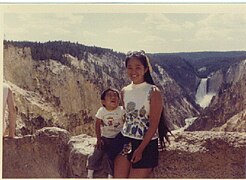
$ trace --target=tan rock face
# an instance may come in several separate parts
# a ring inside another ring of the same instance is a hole
[[[52,178],[67,177],[67,160],[68,146],[67,144],[70,137],[69,133],[65,130],[57,128],[45,128],[38,131],[33,135],[26,136],[16,139],[4,139],[3,148],[3,178],[43,178],[47,177]]]
[[[236,132],[246,132],[246,109],[242,111],[230,118],[225,124],[220,127],[215,128],[211,129],[215,131],[219,131]]]
[[[71,138],[68,143],[69,145],[69,156],[68,161],[69,167],[69,171],[68,173],[69,177],[79,177],[86,178],[87,176],[87,171],[86,167],[87,161],[87,156],[92,153],[94,149],[94,145],[96,144],[96,138],[91,138],[93,137],[83,134],[80,135],[71,137]],[[102,177],[106,178],[107,176],[106,172],[105,174],[101,169],[101,171],[97,171],[94,173],[94,177],[97,178],[102,178]]]
[[[32,75],[33,67],[33,61],[31,56],[31,52],[30,48],[26,48],[22,49],[20,48],[16,48],[13,46],[9,46],[8,49],[8,51],[4,51],[4,68],[5,66],[3,73],[4,71],[4,77],[12,82],[14,82],[17,86],[26,88],[30,87],[30,82],[32,82],[33,73]]]
[[[244,116],[244,112],[246,108],[246,59],[240,63],[232,66],[228,70],[224,75],[220,72],[215,73],[214,77],[211,77],[210,81],[211,85],[212,83],[210,91],[212,92],[217,91],[215,87],[216,82],[219,88],[220,86],[219,92],[217,92],[217,96],[212,99],[210,106],[203,111],[200,117],[196,120],[194,124],[187,129],[190,130],[215,130],[230,131],[245,132],[246,122]],[[224,82],[222,83],[221,81],[224,77]]]
[[[92,152],[96,139],[84,134],[71,137],[67,131],[57,128],[43,128],[34,135],[16,139],[4,139],[3,150],[3,178],[49,178],[85,178],[87,173],[86,166],[87,155]],[[239,178],[245,178],[246,138],[246,133],[205,132],[184,132],[175,134],[175,139],[171,137],[171,143],[165,151],[160,152],[159,162],[159,166],[154,169],[154,177],[157,178]],[[107,176],[103,171],[97,171],[94,176],[98,178]]]
[[[219,70],[217,71],[210,75],[210,76],[208,80],[208,92],[210,93],[214,93],[218,94],[219,90],[220,89],[222,84],[224,80],[222,79],[224,78],[223,75],[224,77],[222,70]]]
[[[245,176],[246,140],[246,133],[235,133],[215,132],[203,131],[205,132],[200,132],[188,132],[177,134],[175,140],[171,142],[171,144],[166,151],[161,152],[159,165],[154,171],[156,177],[169,178],[237,178],[244,178]]]
[[[25,134],[32,134],[36,130],[46,126],[55,126],[64,128],[73,134],[87,133],[91,135],[94,135],[93,127],[94,115],[101,104],[99,94],[100,94],[100,90],[97,85],[89,81],[86,75],[84,76],[77,70],[73,67],[66,66],[54,60],[38,61],[34,61],[31,56],[31,52],[30,48],[20,48],[9,46],[4,52],[4,75],[11,85],[15,94],[15,98],[18,109],[18,123],[22,129],[18,133]],[[42,127],[36,126],[34,121],[36,121],[37,117],[41,117],[45,121]]]
[[[167,119],[171,122],[170,124],[170,128],[173,129],[179,128],[184,126],[185,122],[184,123],[185,118],[190,117],[198,116],[199,112],[191,103],[191,102],[187,100],[187,96],[183,95],[186,93],[180,87],[163,69],[159,67],[160,75],[153,73],[153,79],[154,77],[156,83],[161,85],[158,87],[160,88],[164,98],[164,105],[165,115]],[[176,108],[179,107],[181,108]]]
[[[101,105],[100,98],[100,94],[102,90],[110,86],[120,89],[125,85],[129,83],[129,79],[126,77],[124,61],[114,53],[108,52],[100,56],[86,52],[88,59],[79,59],[68,54],[64,54],[62,59],[56,60],[49,59],[43,60],[33,60],[31,52],[35,50],[28,48],[20,48],[9,43],[4,49],[4,76],[6,80],[12,83],[16,96],[18,110],[18,122],[23,130],[18,131],[23,135],[34,133],[36,130],[46,126],[54,126],[63,128],[75,135],[82,133],[91,135],[95,135],[93,125],[95,113]],[[198,112],[188,99],[183,94],[182,89],[163,69],[159,69],[162,73],[158,75],[153,73],[155,80],[160,86],[162,90],[165,104],[166,116],[172,122],[169,124],[176,124],[170,127],[174,129],[184,125],[184,118],[196,116]],[[45,120],[43,124],[39,126],[36,125],[37,118]]]

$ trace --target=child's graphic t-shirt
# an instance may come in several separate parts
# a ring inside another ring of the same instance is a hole
[[[115,110],[111,111],[108,111],[105,107],[101,107],[96,114],[96,118],[100,119],[103,121],[103,125],[101,127],[101,136],[103,136],[109,138],[113,138],[122,130],[123,124],[123,120],[125,112],[122,106],[118,106]]]

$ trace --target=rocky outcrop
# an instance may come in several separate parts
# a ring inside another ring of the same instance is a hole
[[[4,139],[3,150],[3,178],[86,178],[86,161],[88,154],[92,152],[96,139],[84,134],[76,136],[70,137],[69,133],[63,129],[55,128],[43,128],[34,135],[21,137],[16,139]],[[175,139],[171,137],[171,143],[165,151],[160,152],[159,166],[154,169],[154,177],[159,178],[245,178],[246,138],[246,133],[207,132],[181,132],[175,134]],[[95,177],[107,177],[102,171],[95,172]]]
[[[218,72],[213,75],[217,77],[210,77],[210,92],[214,92],[218,94],[212,100],[210,106],[203,111],[200,116],[191,126],[186,129],[190,131],[203,130],[224,130],[228,131],[233,130],[239,130],[239,132],[245,132],[245,128],[239,128],[244,125],[245,125],[245,121],[243,121],[243,115],[237,115],[246,109],[246,66],[246,59],[240,63],[232,65],[224,75],[222,72]],[[230,121],[238,122],[237,124],[231,123],[226,123],[232,118],[234,118]],[[216,82],[218,87],[216,90],[215,86]],[[228,128],[218,128],[222,126],[224,127],[226,126]],[[234,127],[229,128],[230,124]],[[236,121],[235,118],[239,118]]]
[[[88,75],[89,67],[84,67],[87,71],[80,72],[77,67],[64,65],[59,62],[54,60],[34,61],[32,58],[30,48],[18,48],[13,46],[9,46],[4,52],[4,72],[6,79],[12,83],[16,99],[18,110],[18,120],[23,121],[18,124],[24,124],[26,129],[21,131],[22,135],[35,133],[36,128],[33,121],[38,117],[42,117],[48,126],[55,126],[65,128],[74,135],[82,133],[95,134],[92,130],[94,115],[99,107],[101,106],[99,94],[101,89],[91,79],[96,78],[95,74]],[[68,61],[71,63],[71,57],[67,57]],[[92,62],[96,57],[90,57]]]
[[[220,89],[222,84],[223,84],[224,80],[224,74],[222,70],[218,70],[218,71],[211,73],[211,74],[208,79],[208,87],[207,89],[208,93],[212,93],[218,95]]]
[[[74,178],[78,177],[83,178],[87,177],[87,171],[86,167],[87,161],[87,156],[93,152],[94,146],[96,143],[96,138],[83,134],[80,135],[71,137],[71,138],[68,143],[69,145],[69,151],[70,153],[68,158],[68,162],[69,166],[68,176]],[[94,173],[94,177],[97,178],[103,177],[106,178],[107,176],[106,172],[105,174],[101,169],[101,171],[97,171]]]
[[[67,158],[69,153],[68,144],[70,137],[69,133],[65,130],[52,127],[54,128],[44,128],[38,131],[33,135],[29,135],[13,139],[4,138],[3,145],[3,178],[60,178],[67,177],[68,167],[68,160]]]
[[[163,94],[165,115],[167,119],[169,122],[173,122],[168,126],[172,129],[176,129],[184,126],[185,124],[185,119],[191,117],[197,116],[199,115],[199,111],[197,107],[193,105],[192,100],[188,98],[190,96],[186,95],[184,90],[178,85],[176,81],[174,81],[160,65],[156,64],[156,72],[152,72],[153,79],[155,80],[156,84],[158,84],[160,89]],[[176,108],[179,107],[181,108]]]
[[[159,166],[154,170],[155,177],[170,178],[223,178],[221,179],[230,178],[246,178],[245,169],[246,147],[246,133],[235,133],[200,131],[202,132],[197,131],[195,132],[184,132],[176,134],[176,138],[167,149],[167,150],[161,153]]]
[[[211,130],[215,131],[219,131],[234,132],[246,132],[246,109],[242,111],[232,117],[223,125],[219,127],[214,128]]]

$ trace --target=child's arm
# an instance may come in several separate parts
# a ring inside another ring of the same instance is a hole
[[[97,140],[97,146],[96,144],[97,149],[102,149],[102,144],[103,146],[102,142],[103,144],[101,137],[101,130],[102,120],[97,118],[96,121],[95,128]]]

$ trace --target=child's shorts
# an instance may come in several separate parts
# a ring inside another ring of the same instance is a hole
[[[111,149],[114,149],[114,153],[113,154],[112,153],[110,158],[114,159],[117,155],[121,155],[125,157],[130,161],[134,152],[138,147],[141,144],[142,140],[138,140],[127,137],[125,137],[120,133],[114,140],[112,144]],[[157,166],[158,164],[159,153],[158,150],[158,139],[154,139],[156,140],[151,140],[144,150],[142,155],[142,159],[141,160],[137,162],[132,164],[132,168],[153,168]]]

